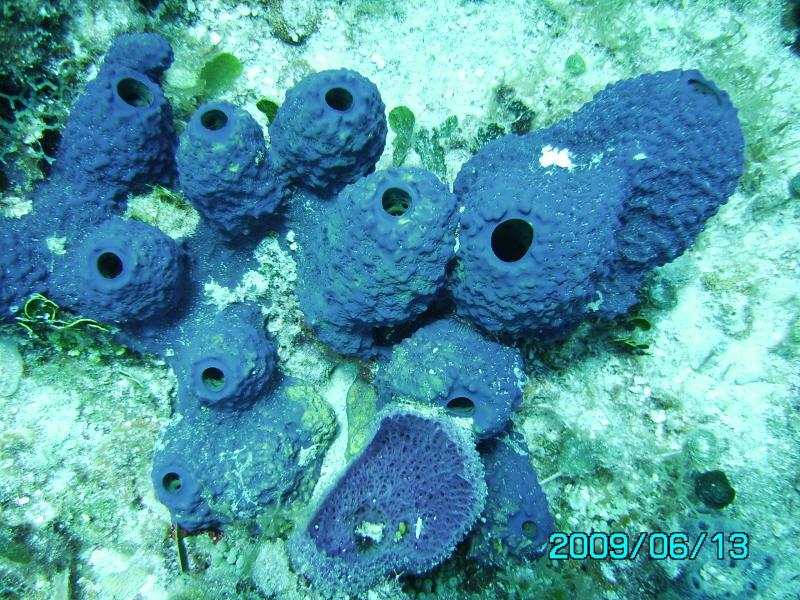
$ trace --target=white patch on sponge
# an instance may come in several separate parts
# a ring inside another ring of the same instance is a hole
[[[574,165],[571,159],[569,149],[559,149],[549,145],[542,147],[541,155],[539,158],[539,163],[542,167],[547,168],[553,166],[564,168],[572,169]]]

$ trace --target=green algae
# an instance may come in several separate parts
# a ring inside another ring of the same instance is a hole
[[[377,412],[377,392],[373,385],[358,377],[349,388],[346,400],[346,411],[348,423],[348,437],[345,457],[348,461],[359,454],[368,442],[374,426],[374,419]]]
[[[214,98],[232,87],[241,74],[243,69],[241,61],[234,55],[228,52],[222,52],[207,61],[200,70],[198,77],[202,84],[202,90],[201,94],[208,99]]]

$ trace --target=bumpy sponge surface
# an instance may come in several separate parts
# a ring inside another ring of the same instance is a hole
[[[308,324],[323,341],[342,354],[369,355],[373,349],[373,330],[377,327],[389,327],[403,323],[422,313],[434,298],[444,282],[447,262],[453,256],[456,225],[456,201],[445,185],[429,172],[411,167],[377,172],[349,186],[339,194],[327,217],[305,235],[298,287],[300,302]]]
[[[7,223],[2,223],[0,227],[0,289],[0,322],[11,319],[23,306],[27,298],[34,292],[43,291],[47,273],[45,257],[41,255],[37,255],[36,246],[22,236],[18,235]]]
[[[100,187],[115,195],[143,190],[145,185],[156,183],[169,184],[175,173],[174,153],[177,141],[172,122],[172,111],[159,85],[142,72],[112,63],[107,63],[101,69],[97,77],[88,84],[76,103],[62,137],[61,149],[57,157],[55,174],[68,177],[77,189]]]
[[[163,74],[172,63],[174,55],[168,42],[161,35],[153,33],[130,33],[117,36],[105,56],[104,65],[114,64],[122,67],[126,67],[143,73],[154,81],[158,82]]]
[[[330,408],[309,386],[284,382],[271,396],[260,401],[247,411],[219,411],[205,408],[183,414],[168,426],[155,452],[152,479],[157,498],[170,510],[173,521],[190,531],[212,528],[226,523],[254,518],[265,507],[280,502],[283,508],[295,502],[308,502],[318,475],[323,455],[336,432],[336,420]]]
[[[280,191],[281,184],[274,175],[260,125],[246,111],[223,101],[202,105],[193,116],[181,138],[177,159],[181,185],[186,195],[201,214],[215,227],[229,237],[243,237],[251,233],[265,217],[273,213],[281,200]]]
[[[481,520],[472,535],[470,555],[485,565],[504,566],[509,558],[524,559],[534,559],[542,556],[550,535],[555,529],[553,518],[549,511],[547,499],[538,482],[537,476],[531,464],[524,439],[517,435],[510,435],[484,443],[481,455],[485,467],[488,495],[485,509]]]
[[[64,257],[58,257],[64,268],[58,273],[58,286],[54,294],[65,304],[76,307],[85,315],[103,322],[143,321],[173,312],[184,291],[185,257],[183,250],[170,238],[153,226],[134,220],[112,219],[96,227],[77,247],[70,249]]]
[[[376,86],[362,75],[350,70],[341,69],[324,71],[308,76],[288,91],[285,99],[269,129],[276,167],[287,174],[298,184],[324,194],[335,193],[343,187],[368,173],[379,159],[384,147],[387,130],[385,107]]]
[[[308,523],[290,540],[290,557],[294,566],[311,579],[317,589],[330,596],[337,592],[355,594],[368,588],[385,575],[426,572],[447,558],[472,525],[483,507],[486,493],[481,464],[469,433],[446,418],[427,417],[413,412],[391,411],[383,415],[372,438],[360,455],[323,499]]]
[[[174,365],[180,384],[180,412],[189,412],[203,406],[221,410],[241,410],[250,408],[257,399],[266,392],[274,375],[277,356],[274,343],[266,335],[264,321],[257,306],[246,304],[233,304],[210,319],[193,324],[191,333],[185,336],[187,346],[178,352]]]
[[[456,181],[455,189],[465,209],[461,216],[458,261],[450,282],[458,313],[489,331],[540,334],[567,326],[587,311],[587,305],[596,299],[599,282],[616,257],[614,236],[626,190],[623,171],[614,164],[592,164],[592,148],[580,147],[568,135],[558,136],[544,130],[523,137],[511,136],[492,142],[465,165]],[[564,147],[568,144],[574,161],[585,165],[581,170],[540,165],[539,159],[546,147]]]
[[[453,320],[440,320],[422,328],[394,348],[390,360],[380,368],[375,380],[381,405],[396,399],[411,400],[438,405],[454,416],[472,418],[474,431],[481,438],[491,437],[503,430],[511,413],[521,403],[524,380],[521,354],[516,350],[488,340],[468,326]]]
[[[458,312],[487,330],[542,337],[559,336],[591,314],[610,318],[630,308],[644,271],[679,256],[734,189],[742,170],[743,142],[735,111],[726,95],[695,71],[675,71],[643,76],[611,85],[570,119],[522,137],[508,136],[490,143],[462,167],[454,188],[465,209],[461,219],[459,259],[451,281]]]

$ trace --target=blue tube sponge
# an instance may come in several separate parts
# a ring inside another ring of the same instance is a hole
[[[173,363],[180,383],[179,394],[181,412],[187,412],[205,406],[220,410],[241,410],[249,408],[267,391],[274,375],[277,356],[274,343],[267,337],[263,318],[257,306],[249,304],[232,304],[211,319],[203,319],[192,327],[184,337],[186,346],[179,350]]]
[[[209,494],[207,494],[200,479],[194,472],[191,460],[175,448],[156,452],[151,473],[154,491],[158,500],[170,509],[174,522],[187,531],[195,531],[217,527],[223,523],[223,519],[214,514],[209,504]]]
[[[468,326],[453,320],[440,320],[424,327],[393,348],[391,359],[380,368],[375,380],[380,406],[395,399],[413,400],[440,406],[454,416],[472,418],[474,431],[481,438],[493,437],[503,430],[511,413],[521,402],[525,376],[519,351],[488,340]]]
[[[354,71],[342,69],[324,71],[308,76],[287,92],[286,98],[269,127],[271,143],[276,166],[281,171],[286,173],[298,184],[324,194],[332,194],[368,173],[379,159],[384,147],[387,130],[385,108],[377,88],[373,83]]]
[[[182,248],[172,239],[153,226],[134,220],[113,219],[103,223],[90,232],[78,246],[59,259],[62,267],[55,275],[59,284],[53,293],[63,304],[74,307],[83,314],[103,322],[138,322],[173,313],[183,294],[186,257]]]
[[[345,188],[317,227],[302,234],[303,256],[298,284],[300,303],[308,325],[333,349],[343,354],[364,356],[373,353],[373,331],[379,327],[391,327],[405,322],[421,314],[435,297],[445,280],[447,262],[453,256],[456,225],[456,199],[435,176],[421,169],[399,168],[377,172]]]
[[[462,168],[455,188],[464,207],[460,222],[458,260],[450,281],[458,313],[488,331],[538,335],[568,327],[588,311],[587,306],[596,299],[599,283],[616,257],[614,233],[619,226],[619,215],[625,194],[624,172],[612,163],[585,169],[542,167],[537,159],[543,147],[568,143],[574,160],[583,160],[588,164],[595,153],[594,148],[581,148],[567,135],[556,140],[552,133],[545,131],[523,136],[510,136],[489,144]]]
[[[247,236],[263,222],[264,218],[274,213],[281,199],[280,190],[282,186],[274,175],[264,141],[261,126],[244,110],[222,101],[203,105],[194,114],[181,138],[177,159],[181,186],[189,200],[210,223],[228,237]]]
[[[541,557],[555,526],[548,507],[548,503],[532,467],[524,439],[517,435],[510,435],[484,442],[481,454],[484,463],[488,493],[485,510],[479,523],[472,534],[470,556],[485,565],[506,567],[508,558],[527,560]]]
[[[464,430],[451,419],[433,417],[410,411],[389,411],[381,416],[373,436],[359,456],[324,497],[306,525],[295,533],[289,544],[290,557],[294,567],[308,577],[319,591],[331,597],[336,592],[358,594],[389,574],[422,573],[434,567],[448,557],[473,524],[483,508],[486,492],[481,463],[468,430]]]
[[[151,477],[157,497],[170,511],[173,521],[187,530],[194,531],[212,528],[235,521],[239,522],[254,518],[268,506],[280,504],[282,508],[292,509],[295,503],[304,504],[309,501],[318,476],[323,456],[336,431],[336,420],[330,407],[310,386],[284,381],[273,393],[255,403],[250,410],[239,411],[199,410],[184,413],[167,427],[156,447]]]
[[[66,177],[74,187],[73,194],[88,193],[96,195],[98,188],[116,196],[143,190],[147,184],[169,184],[175,173],[174,153],[177,142],[172,122],[171,108],[158,84],[149,76],[159,74],[163,66],[171,62],[171,52],[164,39],[156,35],[131,38],[126,36],[119,37],[110,51],[111,59],[106,61],[95,79],[89,83],[73,108],[63,134],[54,174]]]
[[[650,74],[611,85],[570,119],[522,137],[508,136],[490,143],[464,165],[453,186],[462,206],[459,257],[450,282],[458,313],[489,331],[547,338],[561,336],[589,315],[612,317],[627,310],[634,302],[644,271],[681,255],[703,227],[705,222],[733,192],[742,170],[743,141],[736,113],[726,95],[695,71]]]

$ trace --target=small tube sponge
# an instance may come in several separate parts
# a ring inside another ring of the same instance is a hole
[[[644,271],[679,256],[703,228],[704,223],[733,192],[742,170],[743,141],[735,110],[725,94],[695,71],[674,71],[647,75],[610,85],[572,118],[522,137],[508,136],[489,143],[463,167],[453,186],[464,208],[461,220],[459,253],[450,286],[460,314],[489,331],[539,337],[561,337],[588,316],[614,317],[633,305]]]
[[[375,380],[381,406],[395,399],[412,400],[440,406],[453,416],[472,418],[474,431],[481,438],[493,437],[503,430],[511,413],[521,403],[524,378],[522,359],[519,351],[488,340],[468,326],[453,320],[439,320],[420,329],[393,349],[391,359],[381,366]]]
[[[295,533],[289,544],[290,558],[294,567],[309,578],[320,592],[331,597],[336,592],[358,594],[389,574],[422,573],[434,567],[448,557],[473,524],[483,508],[486,492],[481,463],[469,432],[448,418],[439,418],[408,410],[391,410],[382,414],[372,438],[359,456],[323,498],[306,525]]]
[[[550,535],[555,529],[554,521],[549,511],[548,502],[530,462],[526,443],[520,435],[512,434],[482,443],[481,454],[485,469],[488,494],[484,512],[472,536],[469,556],[488,566],[507,567],[507,558],[534,559],[542,556]]]
[[[10,223],[0,221],[0,274],[0,322],[13,319],[15,314],[22,308],[27,298],[34,292],[43,291],[47,275],[45,257],[37,251],[39,247],[34,245],[13,230]]]
[[[287,92],[285,101],[278,111],[269,128],[272,149],[276,166],[280,171],[286,173],[298,184],[324,194],[332,194],[368,173],[379,159],[384,147],[387,130],[385,108],[377,88],[371,81],[351,70],[341,69],[324,71],[306,77]]]
[[[269,397],[255,403],[249,411],[199,410],[184,412],[166,428],[156,446],[151,476],[157,498],[170,510],[173,521],[187,530],[196,531],[254,518],[268,506],[280,503],[282,508],[292,509],[294,503],[308,503],[318,477],[323,457],[336,432],[336,420],[331,408],[310,386],[284,381]]]
[[[174,312],[182,296],[186,261],[184,251],[172,239],[153,226],[138,221],[115,219],[105,222],[90,232],[80,245],[66,255],[59,293],[67,292],[75,301],[68,299],[63,303],[76,307],[86,315],[103,322],[143,321]]]
[[[212,512],[200,480],[195,474],[191,466],[180,453],[165,451],[155,453],[151,476],[157,500],[169,508],[174,522],[184,529],[194,531],[216,527],[225,522]]]
[[[200,405],[227,411],[248,409],[267,391],[274,377],[277,358],[275,345],[267,336],[264,325],[264,319],[257,306],[250,304],[232,304],[209,320],[203,320],[195,325],[185,337],[187,346],[178,352],[174,365],[180,384],[180,408],[182,412],[194,410]]]
[[[73,108],[62,136],[54,174],[68,179],[75,195],[103,193],[118,197],[143,190],[147,184],[169,184],[175,173],[174,153],[177,142],[172,120],[172,110],[160,87],[150,76],[160,73],[161,68],[171,61],[171,50],[164,39],[153,34],[134,42],[131,37],[121,36],[110,51],[111,59],[106,61],[95,79],[89,83]],[[153,47],[148,44],[157,41]]]
[[[203,105],[194,114],[181,138],[177,159],[181,185],[186,195],[195,207],[211,224],[230,238],[247,236],[269,215],[275,211],[281,199],[280,190],[284,186],[275,178],[259,124],[244,110],[223,101]]]
[[[421,314],[436,296],[445,281],[447,263],[453,255],[457,220],[455,196],[433,175],[421,169],[397,168],[374,173],[343,190],[318,227],[302,234],[303,258],[299,266],[298,293],[307,324],[333,349],[341,354],[367,356],[373,352],[373,330],[378,327],[391,327],[405,322]]]

